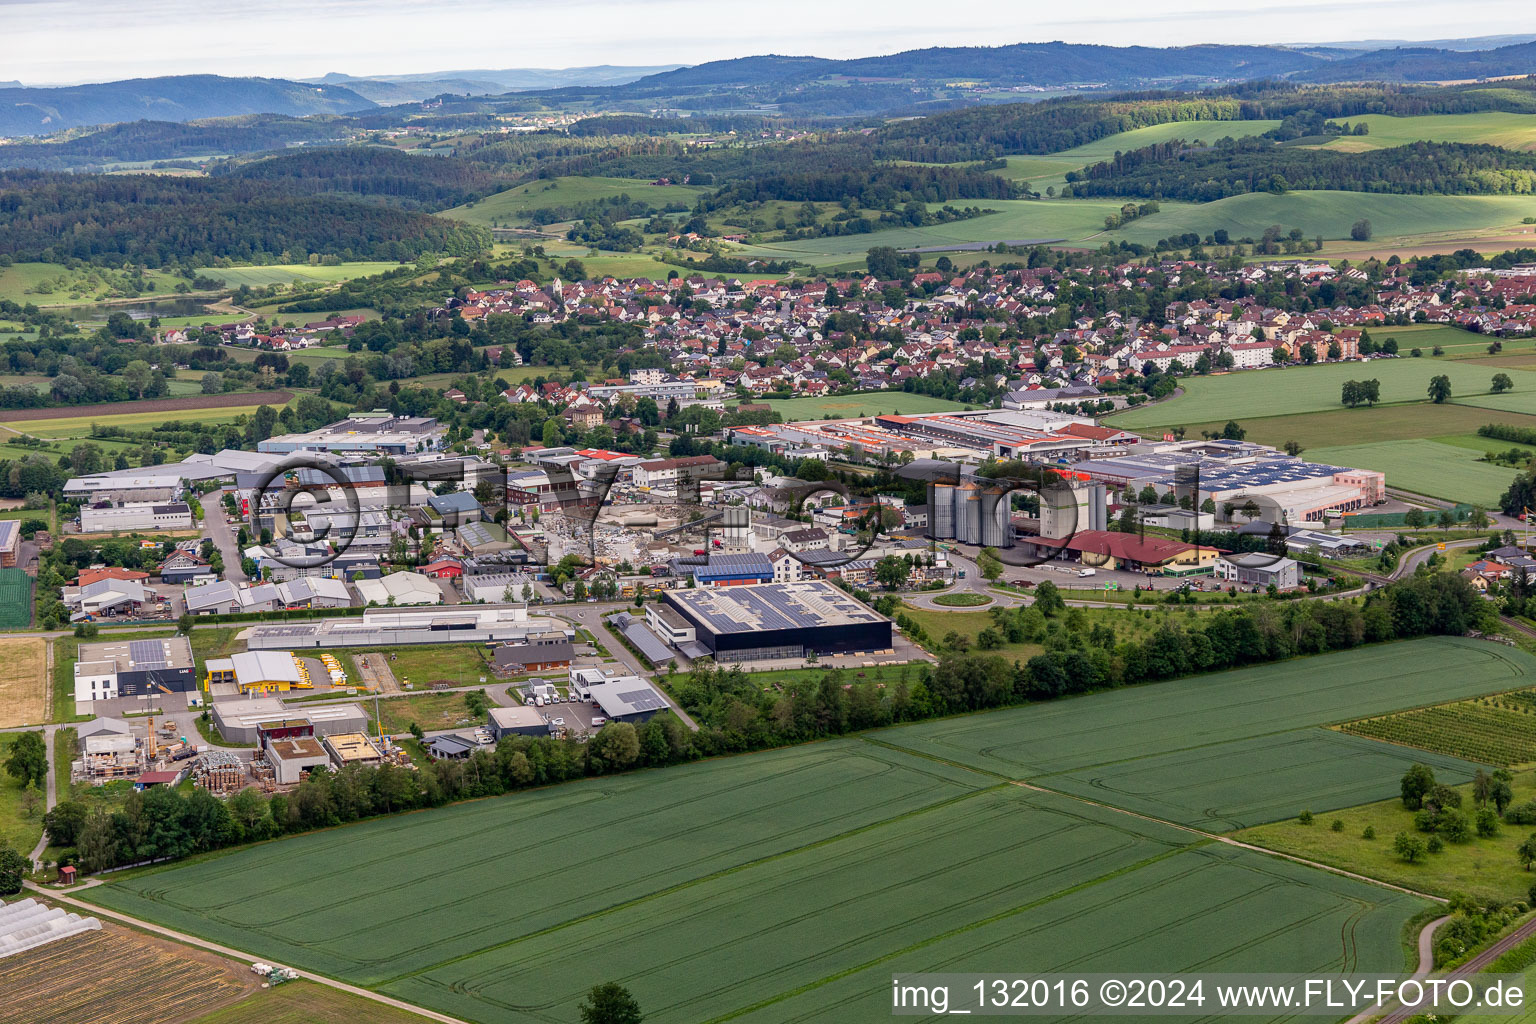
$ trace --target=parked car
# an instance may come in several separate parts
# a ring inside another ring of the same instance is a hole
[[[599,728],[606,724],[606,718],[599,716],[591,718],[591,726],[594,728]]]

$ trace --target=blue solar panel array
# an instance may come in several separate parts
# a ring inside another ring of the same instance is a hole
[[[166,659],[162,642],[153,640],[129,641],[129,657],[135,670],[164,668],[168,666]]]

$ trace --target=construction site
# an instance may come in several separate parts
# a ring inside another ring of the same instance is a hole
[[[77,755],[71,762],[71,783],[99,786],[118,781],[138,782],[147,774],[179,771],[204,748],[181,735],[172,721],[163,719],[157,728],[155,716],[148,716],[143,721],[142,731],[128,721],[101,717],[77,727]]]

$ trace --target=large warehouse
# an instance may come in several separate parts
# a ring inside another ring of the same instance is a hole
[[[803,658],[809,650],[822,654],[879,651],[892,648],[892,622],[828,582],[818,580],[702,589],[673,590],[662,593],[662,600],[694,626],[696,638],[719,662]]]
[[[192,651],[188,638],[180,635],[161,639],[121,641],[80,645],[74,667],[75,699],[79,701],[114,699],[120,697],[141,697],[170,692],[187,693],[197,689]]]

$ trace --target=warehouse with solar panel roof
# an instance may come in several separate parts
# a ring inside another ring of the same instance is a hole
[[[889,651],[892,647],[892,622],[834,585],[820,580],[664,591],[660,599],[683,622],[674,624],[692,626],[693,637],[687,637],[707,649],[717,662],[804,658],[812,650],[819,655]]]

